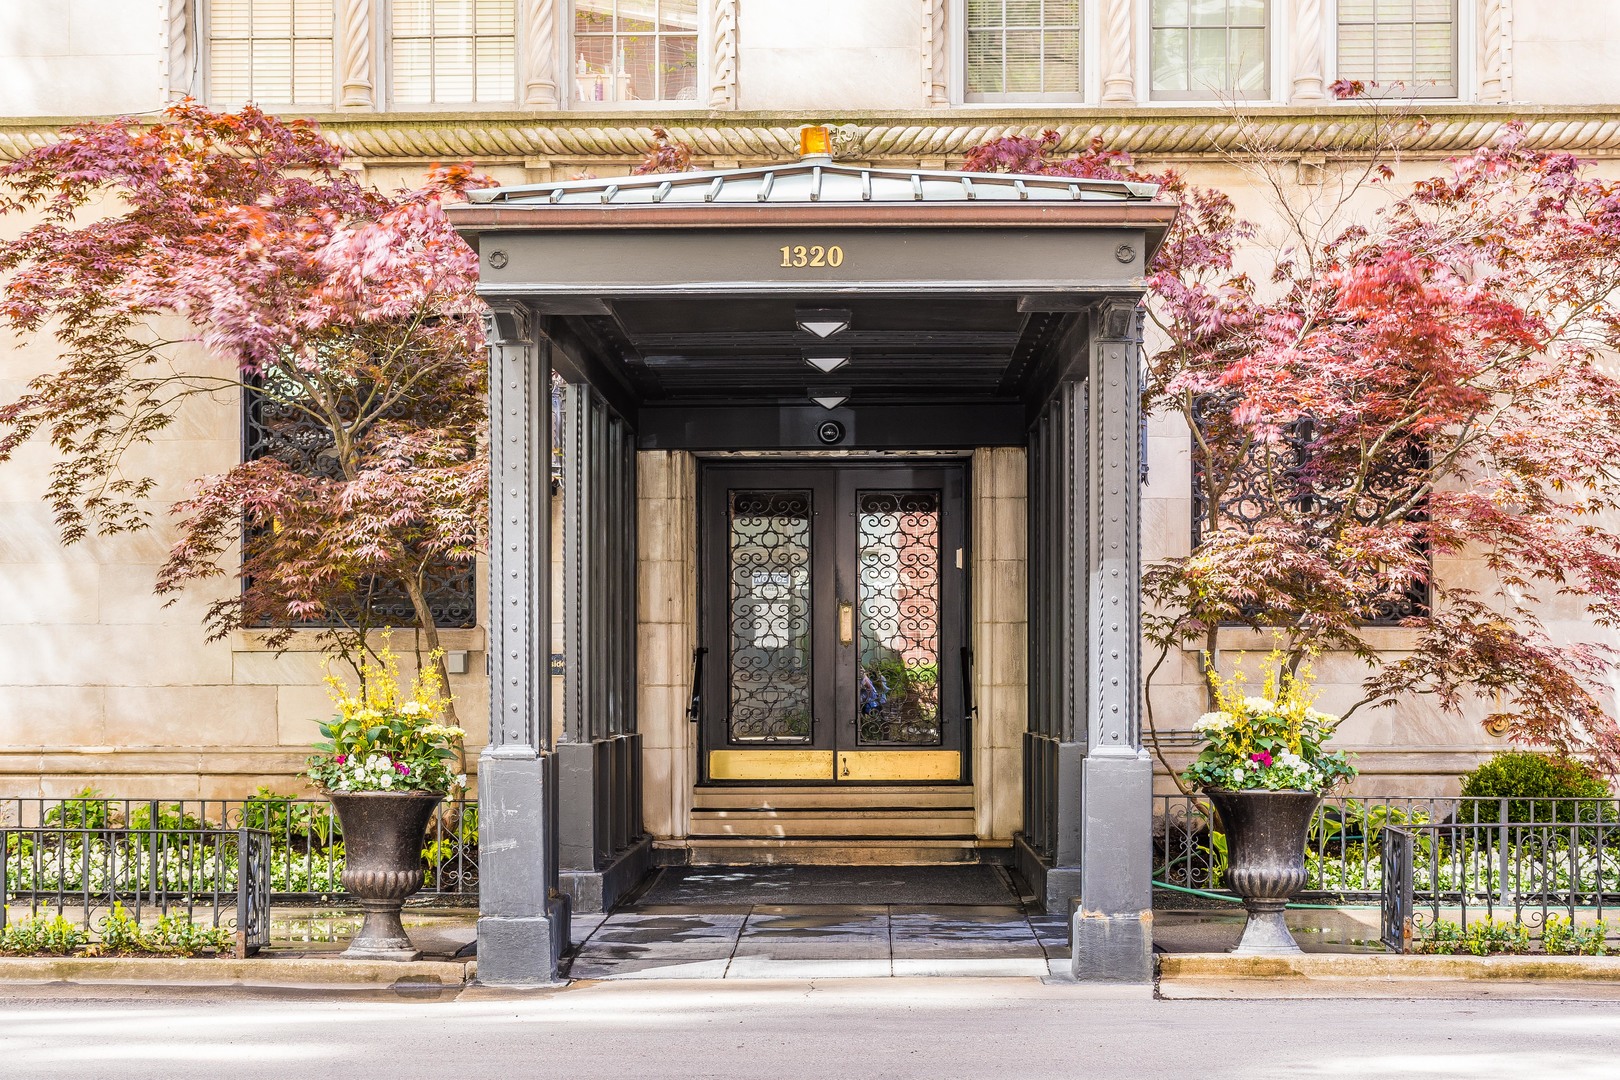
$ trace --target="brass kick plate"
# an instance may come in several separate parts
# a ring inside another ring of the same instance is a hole
[[[889,750],[885,751],[855,751],[838,753],[836,778],[840,781],[931,781],[954,782],[961,778],[960,752],[954,751]]]
[[[709,756],[709,778],[715,780],[757,780],[774,781],[797,780],[828,780],[832,778],[834,767],[834,752],[829,750],[713,750]]]

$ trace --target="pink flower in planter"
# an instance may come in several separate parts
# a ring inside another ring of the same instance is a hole
[[[347,759],[347,755],[340,754],[335,757],[336,763],[340,764],[344,764]]]
[[[409,774],[410,768],[407,764],[399,763],[396,767],[401,774],[404,775]]]
[[[1270,767],[1272,764],[1272,757],[1268,751],[1260,751],[1255,753],[1251,754],[1250,759],[1263,767]]]

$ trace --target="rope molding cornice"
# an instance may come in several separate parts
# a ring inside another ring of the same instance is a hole
[[[1099,137],[1106,147],[1150,158],[1213,153],[1239,145],[1246,128],[1283,153],[1356,152],[1371,144],[1378,123],[1365,115],[1332,108],[1259,110],[1239,116],[1219,110],[1042,110],[1039,114],[967,111],[838,115],[831,123],[855,125],[860,137],[846,157],[876,161],[954,158],[985,140],[1010,135],[1037,136],[1049,127],[1061,133],[1060,149],[1075,151]],[[776,113],[594,113],[326,114],[311,116],[335,142],[366,161],[620,157],[640,155],[650,142],[655,124],[692,146],[696,156],[790,160],[797,155],[798,129],[808,116]],[[1409,124],[1400,140],[1400,151],[1416,156],[1443,156],[1463,152],[1492,139],[1513,119],[1525,122],[1531,146],[1590,155],[1620,152],[1620,106],[1578,108],[1471,106],[1424,112],[1428,128]],[[60,127],[86,118],[0,120],[0,161],[54,140]]]

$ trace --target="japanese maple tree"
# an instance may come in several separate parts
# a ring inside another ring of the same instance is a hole
[[[21,332],[55,337],[56,361],[15,401],[0,404],[0,461],[38,434],[58,449],[47,494],[64,542],[143,529],[162,511],[173,511],[178,537],[155,583],[160,595],[217,577],[239,577],[242,586],[210,604],[205,623],[211,640],[240,627],[264,627],[279,647],[300,627],[324,625],[327,645],[354,662],[377,619],[370,598],[380,590],[406,597],[423,641],[436,654],[439,641],[427,595],[426,577],[434,567],[472,564],[484,533],[487,502],[485,355],[474,255],[450,226],[439,204],[479,182],[466,167],[436,170],[422,189],[384,195],[343,169],[343,152],[305,121],[280,121],[252,107],[221,115],[187,101],[148,126],[125,120],[84,125],[0,168],[0,213],[32,216],[16,238],[0,241],[0,321]],[[240,393],[283,424],[265,453],[196,480],[195,492],[172,508],[153,505],[155,479],[132,451],[174,423],[181,407],[200,396],[233,405]],[[184,351],[199,344],[224,362],[224,374],[188,361]]]
[[[1348,653],[1366,664],[1362,697],[1343,712],[1423,694],[1453,713],[1475,699],[1517,740],[1620,768],[1620,729],[1604,705],[1620,606],[1620,385],[1613,374],[1613,351],[1620,342],[1620,187],[1568,154],[1538,151],[1515,125],[1494,141],[1417,183],[1398,185],[1378,145],[1337,166],[1331,191],[1292,183],[1265,146],[1243,147],[1233,159],[1260,176],[1277,224],[1264,234],[1237,218],[1230,199],[1172,175],[1144,175],[1098,145],[1065,160],[1054,153],[1058,138],[994,140],[969,154],[967,168],[1158,181],[1183,210],[1147,274],[1152,335],[1144,407],[1185,420],[1194,464],[1198,542],[1190,553],[1145,567],[1146,635],[1162,662],[1173,649],[1196,648],[1218,669],[1218,630],[1232,625],[1272,630],[1292,668],[1315,653]],[[1268,253],[1268,275],[1258,279],[1233,268],[1243,244]],[[1383,648],[1368,624],[1381,619],[1403,628],[1398,651]],[[1474,575],[1432,574],[1431,560],[1473,560]]]

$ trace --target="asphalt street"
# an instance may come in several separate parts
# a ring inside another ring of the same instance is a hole
[[[8,988],[0,992],[0,1077],[180,1080],[184,1078],[399,1080],[418,1077],[721,1078],[788,1080],[835,1078],[1099,1078],[1430,1080],[1616,1080],[1620,1075],[1620,1002],[1535,1000],[1155,1000],[1142,993],[1105,993],[1030,979],[894,979],[802,982],[656,982],[578,983],[566,989],[516,996],[470,991],[442,1000],[203,990]]]

